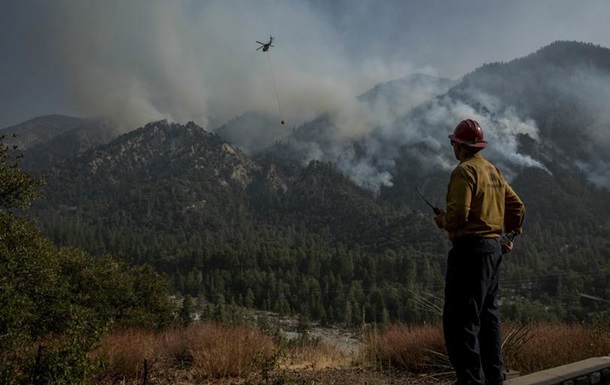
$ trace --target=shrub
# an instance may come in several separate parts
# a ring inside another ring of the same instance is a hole
[[[568,324],[548,323],[537,323],[526,326],[529,330],[527,339],[520,347],[517,352],[507,352],[504,357],[506,366],[525,374],[543,370],[597,356],[606,356],[610,350],[610,332],[605,326],[593,323]]]
[[[577,324],[553,323],[511,324],[503,325],[503,350],[505,367],[518,371],[522,374],[526,374],[559,366],[593,357],[607,355],[610,350],[610,332],[605,323],[594,322]],[[367,361],[385,367],[390,367],[416,373],[449,373],[451,368],[447,358],[441,325],[437,324],[416,326],[392,325],[382,332],[372,333],[365,345],[364,350],[367,356]]]
[[[113,332],[104,337],[94,355],[104,361],[105,367],[102,377],[112,381],[125,379],[130,380],[141,380],[144,359],[149,363],[150,375],[158,377],[167,376],[167,373],[182,370],[201,380],[229,377],[246,376],[253,372],[268,370],[269,363],[276,360],[277,347],[271,338],[254,328],[244,325],[229,325],[214,323],[194,323],[184,328],[175,328],[162,331],[123,330]]]
[[[388,326],[383,332],[373,332],[366,342],[364,349],[369,361],[386,368],[392,367],[415,373],[445,372],[448,367],[442,329],[439,324],[428,324],[413,326],[396,324]]]
[[[96,363],[90,360],[88,354],[103,331],[111,324],[157,327],[166,325],[172,320],[173,310],[169,297],[169,283],[147,266],[130,266],[111,257],[95,258],[78,249],[55,247],[50,239],[42,235],[33,223],[16,215],[14,210],[26,208],[36,196],[35,187],[42,183],[18,168],[18,157],[12,157],[0,136],[0,368],[0,384],[32,383],[86,383],[85,379],[93,375]]]

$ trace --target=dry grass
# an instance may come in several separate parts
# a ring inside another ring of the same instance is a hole
[[[355,353],[346,352],[334,345],[322,342],[321,339],[305,336],[288,341],[276,342],[259,330],[245,325],[226,325],[214,323],[198,323],[185,328],[178,328],[160,332],[136,330],[126,330],[116,331],[104,337],[94,356],[102,359],[105,364],[104,370],[99,379],[101,383],[140,383],[144,375],[144,360],[147,361],[147,379],[153,383],[160,384],[178,383],[185,384],[213,382],[220,379],[234,378],[237,383],[245,381],[249,383],[266,383],[275,377],[282,376],[282,370],[316,370],[330,368],[350,368],[358,358]]]
[[[395,368],[414,373],[423,373],[435,371],[440,367],[442,372],[447,366],[441,358],[445,352],[443,333],[440,325],[427,325],[410,326],[398,324],[390,326],[381,332],[371,334],[363,349],[363,353],[368,362],[373,362],[384,368]]]
[[[271,339],[257,330],[246,326],[239,326],[229,327],[209,324],[205,324],[198,327],[187,329],[189,333],[189,351],[193,360],[192,367],[197,377],[204,378],[215,378],[241,376],[252,370],[256,365],[269,365],[267,361],[273,359],[276,347]]]
[[[563,365],[592,357],[605,356],[610,353],[610,331],[606,326],[599,324],[561,324],[537,323],[524,326],[506,325],[503,328],[505,343],[503,347],[505,366],[525,374]],[[414,373],[445,373],[450,367],[446,356],[442,328],[439,324],[418,326],[394,325],[381,332],[372,334],[363,349],[369,362],[374,362],[383,367],[390,367]]]
[[[520,346],[512,350],[505,348],[505,362],[506,366],[525,374],[563,365],[592,357],[607,356],[610,352],[610,330],[600,324],[561,324],[537,323],[527,326],[527,337]]]
[[[310,369],[343,368],[352,366],[357,359],[355,354],[341,350],[337,346],[322,342],[318,339],[304,338],[299,338],[285,344],[282,356],[279,362],[279,367],[283,369],[297,370]]]
[[[187,377],[199,380],[240,376],[245,376],[250,372],[259,370],[273,358],[278,348],[270,337],[255,329],[244,325],[205,324],[203,323],[180,329],[174,329],[160,333],[148,331],[136,331],[132,330],[118,331],[108,335],[102,340],[99,348],[93,353],[107,364],[102,376],[105,381],[132,381],[141,379],[144,374],[144,359],[148,365],[148,378],[166,378],[171,375],[175,377],[187,372]]]
[[[144,365],[143,363],[145,359],[151,362],[158,362],[155,355],[159,353],[157,350],[158,345],[156,335],[150,332],[137,330],[126,330],[115,332],[107,336],[102,340],[99,348],[94,352],[94,356],[102,358],[105,364],[105,376],[109,378],[140,378],[144,370]]]
[[[248,383],[267,383],[274,378],[281,378],[283,370],[296,371],[358,367],[395,368],[404,373],[441,375],[452,372],[446,357],[441,324],[412,326],[393,325],[380,332],[372,331],[358,353],[350,353],[315,338],[305,337],[279,343],[259,330],[245,325],[227,325],[211,323],[199,323],[188,327],[159,332],[131,330],[117,331],[105,337],[95,355],[103,359],[106,366],[100,382],[113,383],[134,383],[142,380],[145,360],[148,364],[148,379],[155,384],[176,384],[209,383],[229,378]],[[590,357],[605,356],[610,352],[610,331],[605,324],[559,324],[537,323],[524,326],[503,326],[505,343],[504,348],[505,366],[525,374],[582,360]]]

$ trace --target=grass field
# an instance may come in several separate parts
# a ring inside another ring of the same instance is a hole
[[[410,376],[410,383],[437,383],[450,382],[452,374],[445,352],[441,327],[437,324],[413,326],[396,324],[381,330],[355,331],[362,341],[358,349],[345,350],[337,341],[303,333],[292,339],[279,338],[277,334],[271,335],[253,326],[212,323],[195,323],[185,328],[178,328],[160,332],[133,330],[116,331],[105,336],[92,356],[101,360],[103,365],[97,383],[144,383],[144,377],[149,384],[193,384],[197,383],[270,384],[306,383],[306,376],[335,375],[334,383],[341,384],[340,376],[355,375],[353,370],[359,370],[362,377],[366,373],[392,373],[396,376]],[[610,352],[610,332],[604,324],[560,324],[534,323],[527,325],[504,325],[504,349],[505,367],[525,374],[597,356],[607,356]],[[353,379],[345,379],[346,384],[353,383]],[[375,383],[374,376],[367,383]]]

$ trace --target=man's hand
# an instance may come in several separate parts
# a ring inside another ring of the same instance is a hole
[[[445,228],[446,222],[445,216],[446,214],[445,212],[441,210],[440,212],[441,213],[436,216],[435,216],[434,220],[438,228]]]
[[[502,245],[502,253],[505,254],[511,252],[513,248],[513,241],[509,241],[503,244]]]

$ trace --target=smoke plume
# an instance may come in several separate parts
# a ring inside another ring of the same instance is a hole
[[[336,161],[355,180],[368,188],[391,184],[393,162],[400,146],[411,146],[417,150],[423,143],[429,150],[423,155],[431,164],[448,169],[454,162],[446,153],[446,136],[459,120],[468,117],[480,120],[490,141],[489,153],[511,168],[542,165],[516,151],[515,133],[520,132],[537,137],[537,129],[531,120],[520,118],[507,107],[497,106],[493,112],[481,114],[468,105],[440,98],[439,88],[402,88],[391,101],[373,97],[368,102],[357,97],[378,84],[420,72],[455,80],[483,64],[522,57],[555,40],[579,40],[610,46],[609,24],[605,21],[610,5],[602,0],[588,1],[586,5],[567,0],[514,1],[497,4],[478,0],[454,1],[387,0],[383,5],[371,0],[266,0],[255,2],[244,0],[154,0],[140,1],[22,0],[5,3],[0,18],[0,46],[5,50],[0,66],[0,128],[43,114],[56,113],[82,116],[107,115],[131,130],[153,120],[166,119],[182,123],[192,120],[210,130],[247,111],[262,111],[286,120],[286,130],[292,130],[319,116],[328,116],[332,127],[329,143],[300,142],[319,158]],[[272,34],[277,39],[268,54],[257,50],[256,40],[266,42]],[[355,140],[366,144],[367,153],[348,150],[344,143]],[[603,178],[605,158],[590,171]],[[425,116],[410,112],[429,99]],[[604,141],[604,121],[597,126]]]

